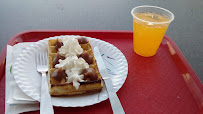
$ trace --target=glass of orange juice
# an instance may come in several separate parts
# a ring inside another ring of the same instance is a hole
[[[155,6],[139,6],[132,9],[131,13],[133,17],[133,38],[134,50],[137,54],[145,57],[149,57],[155,55],[157,51],[167,29],[171,21],[172,22],[174,20],[174,16],[172,12],[163,8]]]

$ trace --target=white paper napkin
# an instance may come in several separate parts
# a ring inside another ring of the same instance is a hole
[[[8,45],[7,47],[6,68],[6,79],[5,77],[6,84],[5,107],[5,114],[13,114],[20,113],[24,112],[31,111],[39,110],[39,104],[38,102],[33,100],[32,98],[28,96],[23,92],[22,91],[15,82],[14,78],[12,74],[12,65],[15,61],[18,56],[22,51],[24,49],[28,46],[31,45],[31,42],[27,43],[19,43],[13,46]]]

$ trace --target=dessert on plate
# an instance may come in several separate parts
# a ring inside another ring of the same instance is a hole
[[[60,39],[50,39],[48,42],[48,55],[49,59],[48,60],[49,65],[48,76],[49,89],[50,95],[55,96],[74,95],[94,92],[101,91],[101,90],[103,86],[103,81],[100,74],[91,46],[87,38],[83,37],[80,37],[76,38],[72,36],[65,36],[64,38]]]

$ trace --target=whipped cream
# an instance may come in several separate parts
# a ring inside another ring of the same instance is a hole
[[[63,45],[59,50],[59,54],[66,57],[66,59],[64,60],[59,59],[59,64],[57,64],[56,63],[55,68],[62,68],[68,76],[67,79],[67,83],[73,83],[73,86],[77,89],[79,88],[80,84],[79,82],[83,82],[84,76],[85,75],[81,74],[84,69],[89,68],[89,64],[82,58],[78,58],[77,55],[79,55],[83,53],[83,49],[81,47],[78,42],[78,40],[73,37],[69,36],[66,36],[66,37],[62,39]]]
[[[60,64],[56,64],[55,67],[56,68],[60,68],[61,66],[64,71],[65,69],[65,73],[68,75],[67,79],[67,83],[73,83],[73,86],[77,89],[79,88],[80,84],[79,82],[83,82],[84,80],[83,81],[84,76],[85,75],[81,74],[84,69],[89,68],[89,66],[87,62],[82,58],[78,58],[77,56],[69,56],[71,57],[67,57],[65,60],[61,60],[60,58],[59,63]]]
[[[83,53],[83,50],[79,44],[77,39],[71,36],[66,36],[66,37],[62,39],[63,45],[59,50],[59,54],[65,57],[74,56],[75,56],[79,55]]]

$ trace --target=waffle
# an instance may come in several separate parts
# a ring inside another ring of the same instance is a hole
[[[101,90],[103,86],[103,81],[100,74],[92,49],[90,44],[89,41],[85,43],[83,42],[81,43],[80,41],[80,45],[83,49],[83,52],[90,53],[88,54],[92,56],[92,61],[94,62],[88,63],[90,68],[94,69],[95,72],[97,76],[97,78],[93,80],[87,79],[83,82],[79,82],[80,84],[79,88],[77,90],[73,85],[73,83],[67,83],[67,79],[63,77],[61,80],[57,80],[57,79],[53,77],[53,73],[57,71],[55,70],[61,70],[61,68],[59,69],[55,68],[54,65],[55,64],[54,61],[55,56],[59,55],[56,47],[56,43],[62,41],[62,39],[50,39],[48,42],[48,52],[49,62],[48,79],[49,89],[50,95],[55,96],[64,96],[82,94],[96,92],[101,91]],[[63,75],[63,73],[59,74],[62,75]]]

